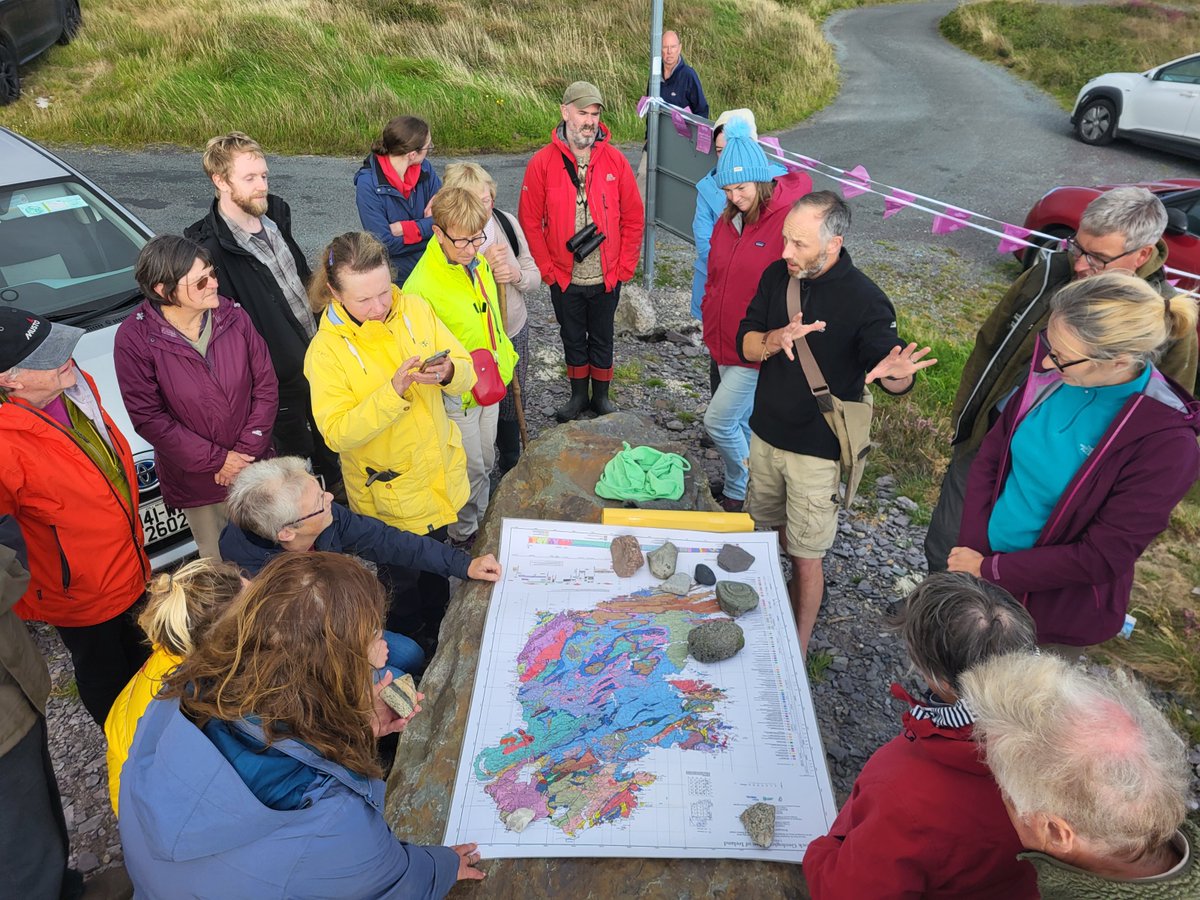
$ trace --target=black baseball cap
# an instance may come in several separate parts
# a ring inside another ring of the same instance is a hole
[[[51,321],[24,310],[13,308],[0,308],[0,373],[16,367],[34,370],[50,370],[59,368],[70,359],[80,339],[85,333],[84,329]]]

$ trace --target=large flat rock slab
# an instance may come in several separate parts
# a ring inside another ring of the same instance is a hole
[[[458,588],[442,625],[439,650],[421,681],[424,709],[402,735],[388,783],[386,815],[396,835],[410,842],[436,844],[443,840],[467,720],[491,585],[469,581]],[[635,858],[503,859],[483,862],[488,876],[483,882],[461,882],[452,897],[508,898],[565,897],[575,900],[611,900],[615,898],[757,898],[808,897],[800,866],[757,861]],[[673,443],[647,419],[627,412],[555,427],[533,442],[494,493],[474,553],[496,552],[503,517],[598,522],[604,507],[621,505],[595,496],[594,489],[605,464],[626,440],[633,446],[647,444],[689,457],[689,448]],[[658,502],[652,506],[717,511],[700,466],[692,457],[683,498],[672,503]]]

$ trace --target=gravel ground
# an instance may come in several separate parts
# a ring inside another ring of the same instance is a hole
[[[832,655],[832,661],[813,686],[813,696],[835,791],[841,803],[870,753],[897,734],[900,708],[888,695],[888,684],[897,680],[914,692],[922,686],[909,670],[905,651],[884,624],[891,607],[926,570],[921,548],[925,529],[910,520],[916,503],[895,493],[893,480],[886,475],[878,480],[874,496],[861,496],[850,515],[843,514],[836,543],[826,561],[829,599],[820,615],[811,648]],[[710,480],[721,480],[722,467],[715,450],[701,448],[703,410],[708,397],[708,358],[700,339],[698,324],[689,317],[687,290],[655,289],[649,305],[641,288],[626,286],[619,315],[630,320],[639,307],[643,337],[618,334],[614,396],[619,408],[645,411],[695,449]],[[37,626],[38,643],[49,662],[55,687],[48,714],[50,742],[72,840],[72,865],[91,875],[116,866],[122,859],[115,820],[108,802],[103,737],[73,693],[70,661],[52,628]],[[530,437],[555,424],[552,411],[569,396],[556,325],[544,290],[530,300],[531,350],[530,383],[524,393]],[[987,280],[996,278],[995,262],[971,263],[927,243],[903,247],[879,241],[852,248],[857,263],[869,273],[874,265],[917,283],[946,263],[973,268],[966,277]],[[659,265],[674,283],[690,283],[691,250],[680,242],[661,240]],[[1200,775],[1200,747],[1192,749],[1192,762]],[[1193,781],[1193,797],[1200,795],[1200,785]],[[910,260],[908,273],[896,270]]]

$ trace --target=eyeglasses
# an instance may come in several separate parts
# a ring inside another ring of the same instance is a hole
[[[482,233],[473,237],[455,238],[451,236],[448,232],[443,232],[448,240],[457,248],[463,249],[468,246],[477,247],[481,246],[486,240],[486,236]]]
[[[313,476],[316,480],[320,488],[320,496],[319,507],[316,511],[301,517],[285,526],[287,527],[294,527],[307,520],[318,516],[322,514],[326,511],[325,502],[326,493],[323,475],[317,474]]]
[[[1090,267],[1096,270],[1101,270],[1134,251],[1130,250],[1111,258],[1094,252],[1087,251],[1078,243],[1077,236],[1067,237],[1067,252],[1073,259],[1084,258]]]
[[[419,152],[423,153],[427,156],[432,155],[435,151],[436,147],[432,142],[420,148]]]
[[[1066,362],[1062,362],[1054,352],[1049,342],[1046,329],[1042,329],[1039,333],[1039,338],[1041,342],[1046,348],[1046,355],[1055,367],[1060,373],[1071,367],[1088,361],[1092,361],[1091,358],[1085,357],[1079,359]]]
[[[208,271],[193,282],[189,282],[181,279],[180,283],[186,286],[193,287],[197,290],[201,291],[205,290],[208,286],[210,279],[216,280],[217,274],[215,267],[210,267]]]

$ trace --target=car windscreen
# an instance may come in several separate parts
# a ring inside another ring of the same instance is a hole
[[[85,325],[89,313],[106,312],[133,300],[138,294],[133,275],[137,255],[147,239],[106,201],[85,186],[69,178],[61,181],[0,187],[0,302],[54,318],[70,317]]]

